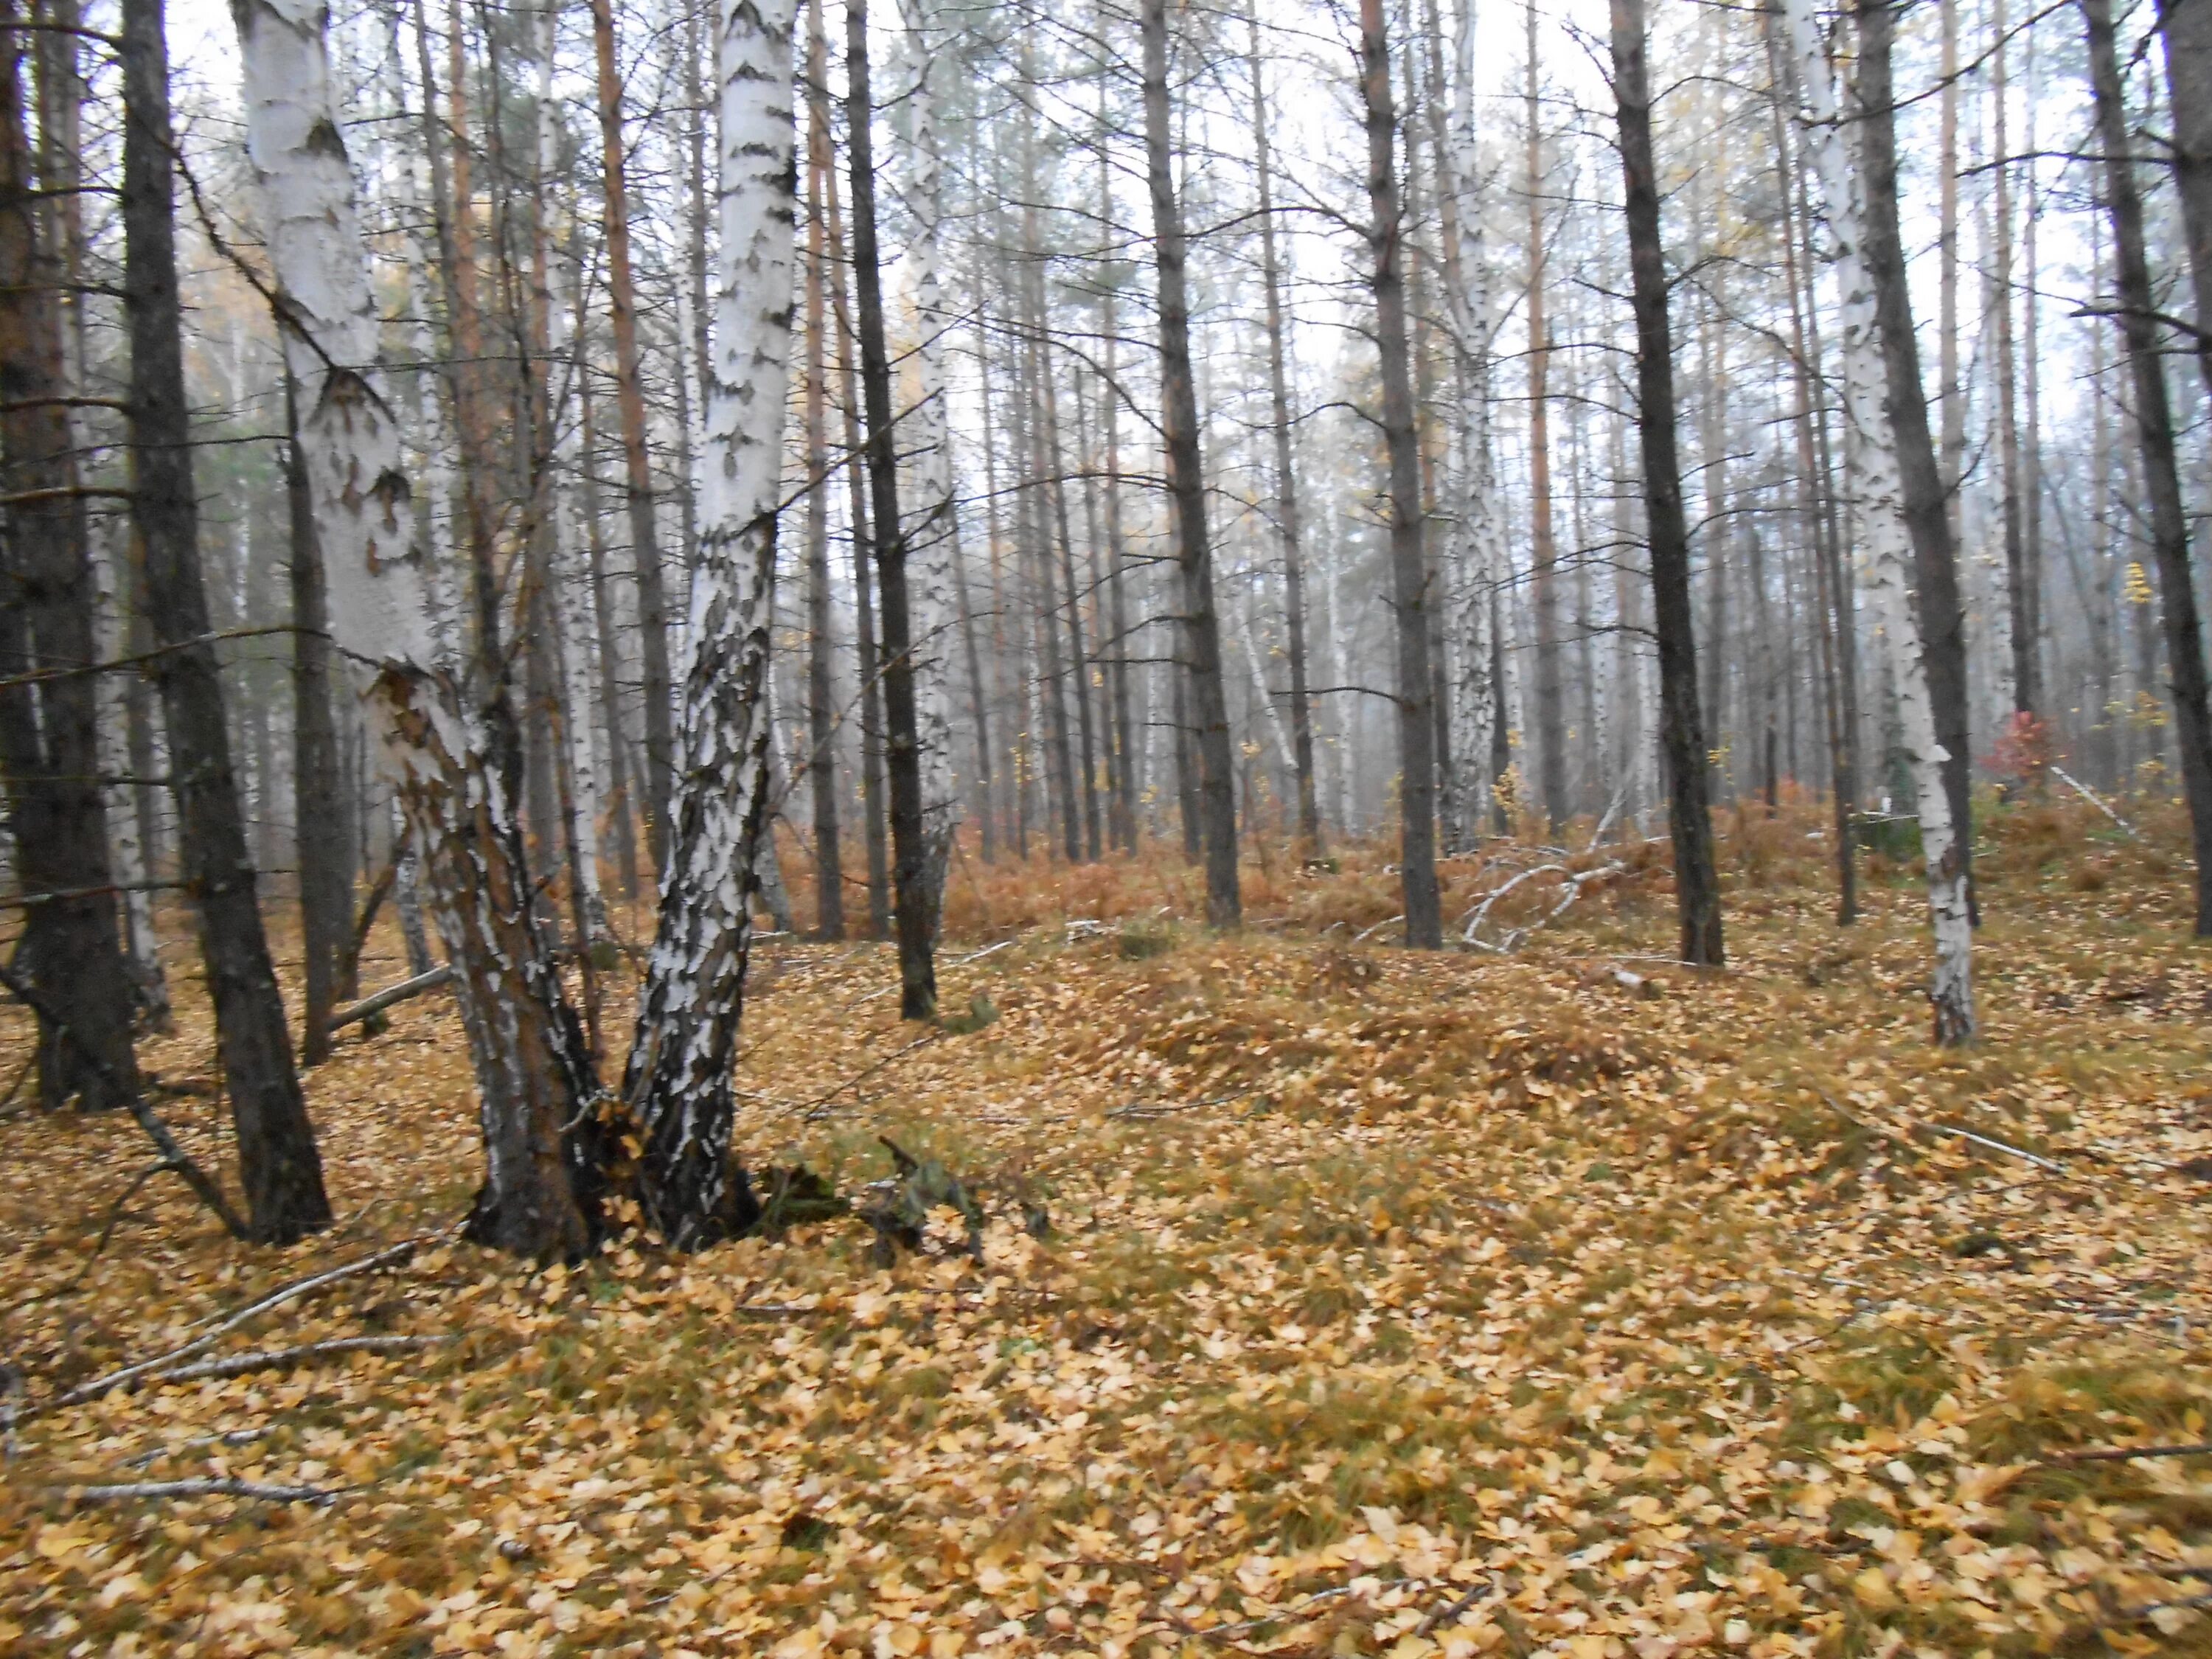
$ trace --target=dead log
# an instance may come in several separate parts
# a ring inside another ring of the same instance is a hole
[[[394,985],[338,1011],[331,1018],[328,1030],[333,1033],[349,1024],[366,1020],[392,1006],[446,984],[453,979],[452,966],[445,964]]]

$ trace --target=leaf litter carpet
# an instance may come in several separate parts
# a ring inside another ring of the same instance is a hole
[[[1853,933],[1830,929],[1815,891],[1732,914],[1733,969],[1624,986],[1607,955],[1663,929],[1663,909],[1581,915],[1504,960],[1165,927],[1039,926],[945,970],[945,1002],[981,1026],[925,1041],[896,1019],[886,947],[767,945],[748,1018],[741,1140],[754,1166],[805,1162],[852,1196],[890,1170],[881,1134],[958,1174],[990,1212],[979,1264],[954,1214],[888,1269],[850,1218],[675,1259],[637,1237],[576,1268],[532,1269],[454,1241],[478,1161],[462,1041],[443,997],[409,1002],[309,1079],[339,1225],[284,1252],[231,1243],[163,1176],[109,1213],[149,1153],[123,1118],[0,1121],[13,1446],[0,1501],[0,1650],[23,1654],[1013,1654],[1988,1655],[2212,1651],[2212,1467],[2206,1212],[2212,1188],[2212,964],[2171,925],[2084,896],[1992,919],[1979,952],[1987,1040],[1959,1058],[1925,1047],[1917,896],[1899,884]],[[228,1167],[204,1024],[147,1047],[167,1116],[204,1162]],[[216,1335],[126,1386],[64,1404],[70,1389]],[[383,1254],[384,1260],[224,1326],[268,1291]],[[105,1487],[204,1481],[146,1498]]]

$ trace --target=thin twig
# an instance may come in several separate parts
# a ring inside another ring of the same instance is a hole
[[[437,1346],[453,1340],[444,1336],[406,1336],[397,1335],[335,1339],[280,1349],[246,1353],[155,1372],[145,1380],[164,1383],[225,1378],[263,1370],[280,1368],[306,1360],[356,1352],[386,1352]]]
[[[14,994],[58,1034],[70,1042],[115,1099],[122,1101],[163,1156],[164,1162],[179,1174],[234,1238],[250,1237],[250,1230],[227,1202],[216,1183],[186,1154],[173,1135],[149,1107],[134,1080],[125,1080],[64,1021],[22,975],[9,966],[0,966],[0,985]]]
[[[2047,1462],[2070,1463],[2120,1462],[2140,1458],[2160,1458],[2212,1455],[2212,1442],[2186,1444],[2101,1449],[2059,1455]]]
[[[283,1304],[342,1280],[404,1261],[429,1234],[421,1238],[411,1238],[374,1255],[289,1284],[228,1316],[203,1334],[171,1351],[70,1389],[55,1401],[55,1405],[70,1405],[93,1399],[204,1351],[226,1334],[259,1315]]]
[[[271,1485],[225,1478],[199,1478],[166,1481],[93,1485],[65,1488],[70,1497],[77,1500],[91,1502],[153,1498],[185,1498],[209,1496],[231,1496],[278,1502],[331,1503],[344,1489]]]
[[[2048,1170],[2064,1173],[2064,1166],[2055,1161],[1997,1139],[1954,1126],[1930,1124],[1926,1126],[1936,1133],[1951,1134],[1990,1149],[2008,1153]]]
[[[1494,1587],[1489,1583],[1480,1583],[1471,1586],[1460,1596],[1449,1604],[1433,1610],[1411,1632],[1417,1637],[1425,1638],[1468,1609],[1485,1590]]]
[[[938,1041],[946,1034],[940,1030],[932,1031],[868,1066],[811,1100],[789,1107],[775,1115],[780,1118],[800,1112],[811,1115],[842,1093],[920,1048]]]
[[[228,1447],[244,1444],[266,1437],[276,1431],[273,1426],[266,1425],[194,1438],[175,1446],[161,1446],[125,1460],[124,1467],[136,1468],[147,1467],[165,1458],[180,1456],[192,1451],[214,1447]]]

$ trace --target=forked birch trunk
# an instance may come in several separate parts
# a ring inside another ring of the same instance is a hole
[[[1840,290],[1844,399],[1853,439],[1849,453],[1857,475],[1859,516],[1868,545],[1866,588],[1887,642],[1917,802],[1936,957],[1931,994],[1936,1042],[1948,1047],[1972,1042],[1977,1026],[1972,983],[1972,929],[1966,873],[1960,859],[1917,619],[1908,587],[1912,552],[1893,434],[1888,416],[1873,283],[1862,259],[1860,181],[1845,149],[1833,76],[1812,0],[1784,0],[1803,104],[1805,143],[1826,199]]]
[[[748,900],[770,805],[769,667],[772,591],[792,316],[794,201],[793,0],[718,0],[715,35],[720,112],[717,203],[720,231],[706,419],[700,564],[693,586],[659,930],[645,976],[623,1091],[641,1145],[636,1192],[646,1218],[676,1248],[696,1249],[748,1228],[758,1213],[748,1179],[730,1157],[734,1103],[732,1084],[750,936]]]
[[[532,915],[519,827],[480,719],[449,662],[441,662],[433,619],[446,611],[434,567],[416,538],[410,488],[401,463],[399,425],[376,368],[378,329],[351,172],[341,137],[324,33],[325,12],[312,0],[246,0],[238,9],[249,156],[263,194],[264,236],[286,314],[284,356],[301,390],[300,436],[327,573],[333,641],[349,665],[380,744],[383,766],[410,825],[432,909],[447,945],[478,1086],[487,1171],[468,1225],[477,1241],[525,1255],[574,1257],[592,1244],[602,1165],[599,1127],[588,1109],[596,1092],[579,1026]]]

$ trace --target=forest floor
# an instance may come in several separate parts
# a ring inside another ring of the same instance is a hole
[[[0,1651],[34,1654],[1010,1654],[1988,1655],[2212,1652],[2212,951],[2187,939],[2178,822],[2133,845],[2083,807],[2000,813],[1982,835],[1981,1045],[1954,1054],[1927,1047],[1922,900],[1907,871],[1875,863],[1862,925],[1838,931],[1810,813],[1725,825],[1730,969],[1701,975],[1653,961],[1672,939],[1667,876],[1647,848],[1507,957],[1347,942],[1395,908],[1382,851],[1253,872],[1248,931],[1224,940],[1188,924],[1192,879],[1172,855],[1080,871],[963,865],[945,960],[945,1006],[975,1013],[935,1037],[897,1021],[889,947],[765,944],[748,1020],[740,1140],[754,1168],[804,1161],[850,1194],[891,1171],[882,1134],[965,1179],[990,1212],[977,1264],[949,1211],[921,1253],[876,1267],[868,1229],[845,1218],[677,1259],[633,1237],[577,1269],[536,1270],[454,1241],[480,1162],[462,1035],[443,994],[402,1005],[383,1035],[351,1034],[308,1081],[338,1225],[284,1251],[234,1243],[166,1176],[118,1202],[150,1155],[127,1117],[0,1121],[1,1354],[23,1377],[0,1503]],[[384,1253],[384,1264],[289,1299],[168,1368],[331,1340],[424,1338],[62,1402],[68,1389],[180,1346],[272,1289]],[[146,1047],[186,1146],[228,1171],[204,1011],[188,994],[182,1033]],[[1449,869],[1455,914],[1548,854],[1512,843]],[[328,1495],[101,1497],[100,1486],[200,1479]],[[1564,890],[1547,874],[1499,901],[1486,932],[1538,921]]]

